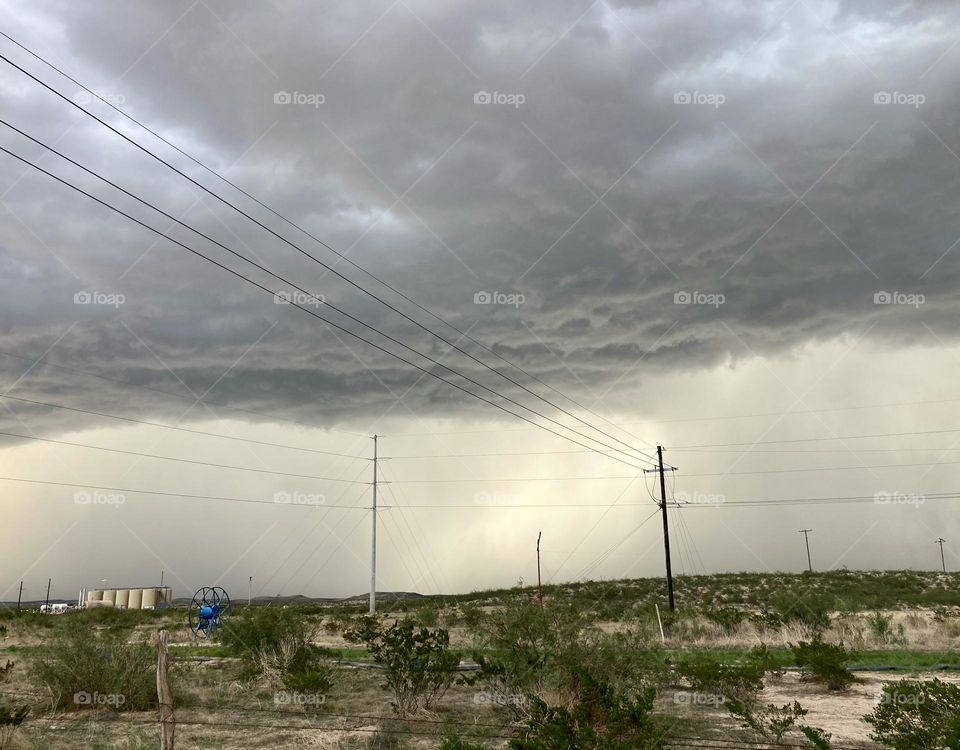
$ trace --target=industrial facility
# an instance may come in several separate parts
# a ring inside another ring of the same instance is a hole
[[[82,591],[80,598],[85,609],[102,608],[131,609],[141,609],[146,610],[171,606],[173,598],[172,587],[138,587],[133,588],[93,589],[86,591]]]

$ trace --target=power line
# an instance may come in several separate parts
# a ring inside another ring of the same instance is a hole
[[[784,469],[702,473],[685,473],[683,478],[704,477],[726,477],[752,475],[765,475],[791,473],[842,471],[869,469],[914,468],[960,464],[959,460],[953,461],[923,462],[896,464],[843,466],[837,467],[808,467]],[[608,476],[559,477],[533,477],[485,478],[427,479],[417,479],[395,480],[399,484],[464,483],[513,482],[620,480],[633,479],[628,474]]]
[[[221,496],[179,493],[155,490],[148,490],[71,482],[61,482],[49,480],[39,480],[23,478],[0,476],[0,481],[4,481],[29,484],[100,490],[107,492],[153,495],[168,497],[270,505],[289,505],[303,507],[332,508],[338,508],[354,510],[369,510],[361,506],[350,506],[328,505],[321,503],[308,503],[254,500],[250,499]]]
[[[947,429],[913,431],[890,433],[880,433],[826,437],[768,440],[763,440],[744,442],[716,444],[681,445],[682,446],[671,447],[671,451],[707,448],[716,448],[761,445],[798,443],[861,439],[885,437],[896,437],[932,434],[946,434],[960,432],[960,428],[951,428]]]
[[[0,31],[3,36],[35,58],[55,71],[139,127],[157,138],[182,155],[239,192],[289,225],[316,242],[370,278],[376,281],[411,304],[453,330],[460,336],[469,340],[487,352],[533,380],[548,388],[575,405],[611,425],[616,426],[609,420],[558,390],[541,379],[525,370],[517,364],[507,359],[493,349],[488,347],[468,333],[446,320],[354,261],[345,254],[340,252],[330,245],[277,211],[195,157],[185,151],[114,104],[101,97],[94,91],[84,85],[61,69],[15,39]],[[424,330],[439,338],[439,335],[406,315],[390,306],[383,300],[341,275],[332,268],[327,266],[313,256],[297,247],[297,250],[316,262],[397,312]],[[584,424],[626,446],[630,447],[627,443],[597,428],[592,425],[546,400],[518,383],[511,382],[573,417]],[[253,221],[258,222],[239,209],[205,188],[202,188]],[[479,363],[506,378],[505,376],[466,352],[462,352]],[[70,102],[76,106],[86,113],[84,109],[74,102]],[[49,90],[56,92],[51,87],[47,86]],[[265,226],[264,228],[279,237]],[[134,144],[145,151],[144,147]],[[179,170],[175,170],[185,177]],[[28,75],[25,70],[19,69]],[[288,241],[284,240],[288,244],[293,244]],[[155,158],[159,158],[149,152]]]
[[[21,156],[0,145],[0,150],[79,193],[188,251],[275,297],[275,291],[233,269],[140,220]],[[432,377],[482,401],[535,426],[585,448],[591,447],[572,438],[533,421],[456,383],[449,381],[433,372],[336,323],[295,301],[290,300],[287,305],[297,308],[354,338]],[[500,397],[579,435],[583,434],[511,399],[438,362],[427,355],[423,355],[379,330],[360,321],[362,325],[414,352],[425,359],[459,376]],[[226,248],[230,252],[308,295],[313,295],[234,251]],[[612,456],[607,457],[635,468],[640,468],[622,459]],[[587,438],[593,440],[603,445],[601,441],[594,438]],[[347,317],[355,318],[338,310]],[[159,208],[154,210],[163,213]]]
[[[0,436],[12,437],[19,439],[36,441],[113,453],[174,462],[225,469],[306,479],[336,482],[349,482],[350,480],[339,479],[314,475],[275,471],[263,469],[195,460],[100,446],[82,443],[2,431],[0,431]],[[360,484],[368,484],[364,482],[352,482]]]
[[[198,430],[144,420],[59,404],[47,402],[4,394],[0,394],[0,399],[5,399],[57,409],[65,410],[132,423],[173,430],[194,434],[255,444],[307,452],[316,454],[370,461],[368,457],[358,456],[265,441]]]
[[[608,438],[649,459],[650,457],[621,440],[592,425],[564,408],[555,404],[512,378],[471,354],[456,343],[430,329],[377,295],[325,263],[261,222],[237,206],[184,173],[176,167],[98,117],[0,53],[0,58],[19,71],[128,142],[222,203],[232,209],[275,237],[357,289],[452,348],[460,352],[491,372],[501,377],[540,400]],[[577,434],[611,448],[596,438],[585,435],[569,426],[564,425],[521,404],[508,397],[498,393],[499,396]],[[462,377],[491,392],[496,392],[478,382],[434,360],[435,364]],[[73,163],[86,171],[90,171],[18,129],[14,128],[18,132]],[[193,228],[165,213],[168,218],[196,232]],[[378,330],[380,334],[409,349],[409,347]],[[637,458],[626,451],[620,450],[620,452],[635,461]],[[364,325],[364,323],[342,311],[337,311]],[[136,199],[141,200],[127,191],[122,191]],[[306,294],[312,294],[290,284]],[[124,190],[115,185],[116,189]],[[150,206],[159,211],[156,207]]]

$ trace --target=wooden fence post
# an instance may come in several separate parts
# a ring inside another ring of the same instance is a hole
[[[169,683],[168,674],[168,634],[164,629],[158,633],[157,642],[158,651],[157,672],[157,690],[159,705],[160,735],[160,750],[174,750],[174,742],[175,724],[172,693]]]

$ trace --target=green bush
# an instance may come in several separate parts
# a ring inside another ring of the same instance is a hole
[[[511,604],[490,614],[483,622],[477,634],[479,642],[487,652],[473,654],[488,676],[496,675],[510,690],[518,693],[543,691],[546,687],[559,691],[567,681],[567,672],[562,665],[571,661],[583,642],[586,623],[582,610],[554,604],[544,607],[524,602]]]
[[[895,750],[937,750],[941,748],[960,749],[960,686],[934,679],[930,681],[904,680],[884,683],[880,703],[863,719],[874,727],[870,738]]]
[[[725,634],[732,634],[736,629],[747,617],[746,613],[739,609],[728,607],[707,608],[703,613],[704,617],[711,622],[721,627]]]
[[[43,649],[33,663],[33,679],[49,693],[55,709],[74,710],[79,708],[104,706],[119,710],[144,710],[157,706],[155,660],[155,651],[145,643],[128,644],[118,634],[109,631],[99,635],[75,621]]]
[[[698,692],[743,700],[752,700],[763,688],[763,680],[765,673],[775,668],[775,662],[766,647],[762,644],[749,652],[743,661],[736,663],[726,662],[719,657],[708,653],[691,655],[677,664],[677,674],[687,681],[692,689]]]
[[[783,744],[783,737],[794,731],[800,731],[817,750],[830,750],[830,735],[822,730],[799,722],[809,712],[797,701],[780,706],[771,704],[761,707],[730,697],[725,703],[727,710],[746,728],[765,738],[771,739],[778,745]]]
[[[231,618],[219,632],[220,639],[230,653],[241,658],[244,666],[240,676],[247,680],[265,676],[291,690],[326,693],[332,685],[331,669],[322,659],[331,653],[311,643],[315,630],[314,624],[296,608],[254,607],[243,611],[239,616]]]
[[[576,677],[579,688],[577,699],[572,707],[551,706],[536,696],[530,698],[530,717],[519,731],[519,737],[511,740],[509,744],[515,750],[633,750],[637,749],[654,750],[665,747],[665,725],[663,720],[653,715],[655,692],[651,687],[636,694],[627,695],[598,680],[586,670],[578,670]]]
[[[815,634],[810,642],[801,641],[796,645],[791,644],[790,647],[797,664],[806,676],[816,681],[824,683],[829,690],[840,691],[845,690],[858,680],[846,666],[855,656],[841,644],[832,644],[824,642],[819,634]]]
[[[393,710],[402,717],[421,709],[427,709],[448,690],[454,679],[460,659],[458,654],[449,649],[449,636],[446,630],[419,627],[410,619],[399,620],[388,627],[377,618],[370,616],[360,618],[355,628],[345,632],[344,637],[351,641],[364,643],[376,661],[385,667],[387,685],[394,695]]]

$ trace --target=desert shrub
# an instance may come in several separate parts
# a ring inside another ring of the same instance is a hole
[[[494,676],[512,691],[520,693],[531,691],[540,692],[548,683],[555,689],[567,681],[565,671],[561,665],[573,658],[572,652],[578,650],[583,638],[585,618],[581,610],[557,604],[552,604],[542,608],[532,603],[511,604],[490,614],[477,634],[479,642],[487,651],[473,655],[487,676]]]
[[[728,635],[732,634],[736,629],[747,617],[746,613],[741,610],[730,607],[707,608],[703,613],[706,619],[721,627],[724,633]]]
[[[804,626],[814,633],[823,631],[830,626],[830,612],[832,608],[831,603],[826,597],[803,590],[788,590],[771,597],[771,608],[777,615],[783,624],[798,624]]]
[[[577,675],[578,695],[572,707],[549,705],[538,697],[530,697],[530,717],[519,731],[519,737],[510,740],[510,747],[516,750],[614,750],[641,749],[652,750],[665,747],[665,725],[663,720],[653,714],[655,691],[651,687],[634,694],[626,694],[597,679],[587,670],[579,670]]]
[[[432,628],[438,627],[440,623],[440,614],[438,610],[435,606],[428,604],[416,606],[410,608],[408,616],[423,627]]]
[[[895,629],[892,626],[892,615],[886,615],[881,612],[875,612],[867,617],[867,623],[870,630],[874,637],[885,644],[904,644],[906,639],[902,625]]]
[[[315,625],[294,608],[254,607],[243,611],[239,616],[232,618],[219,632],[222,643],[230,653],[241,658],[243,665],[241,677],[247,681],[264,675],[270,682],[279,683],[291,690],[326,693],[331,686],[331,669],[323,660],[330,652],[311,643],[315,633]]]
[[[771,739],[778,745],[782,744],[785,736],[794,731],[800,731],[817,750],[830,750],[830,735],[819,729],[799,722],[809,712],[797,701],[780,706],[769,704],[762,707],[730,697],[725,703],[727,710],[746,728],[752,730],[761,737]]]
[[[904,680],[884,683],[880,703],[863,719],[874,728],[870,738],[895,750],[938,750],[942,748],[957,750],[960,746],[960,686],[934,679],[930,681]]]
[[[828,689],[838,691],[845,690],[857,680],[847,665],[855,656],[841,644],[829,644],[817,633],[809,642],[800,641],[797,645],[789,645],[795,660],[806,676],[816,681],[824,683]]]
[[[360,618],[355,628],[345,632],[344,637],[351,641],[364,643],[376,661],[385,667],[387,684],[394,696],[393,709],[401,717],[421,709],[428,708],[448,690],[455,677],[460,655],[449,649],[449,636],[446,630],[419,627],[410,619],[399,620],[388,627],[379,619],[371,616]]]
[[[772,670],[776,667],[775,661],[765,646],[761,645],[750,651],[745,659],[738,663],[724,662],[720,657],[707,653],[692,655],[677,664],[677,674],[687,681],[692,689],[702,693],[751,701],[763,688],[763,679],[766,672]]]
[[[154,650],[146,643],[127,644],[117,633],[107,632],[99,635],[77,622],[72,623],[45,648],[32,664],[32,672],[35,682],[49,693],[55,709],[75,709],[87,706],[105,706],[120,710],[144,710],[157,705],[155,664],[156,656]]]

